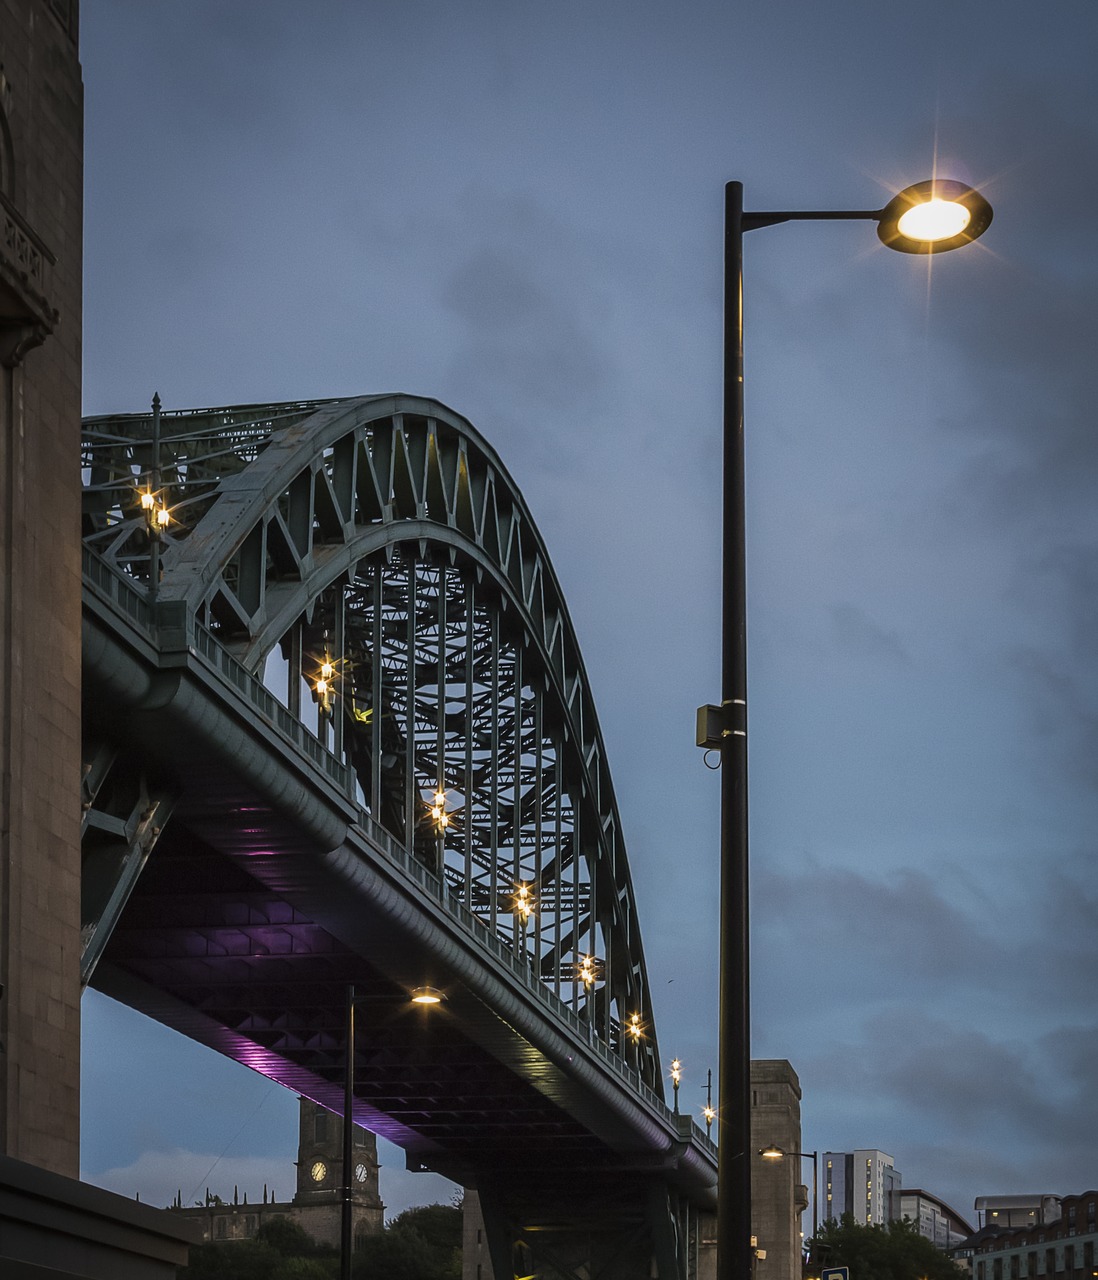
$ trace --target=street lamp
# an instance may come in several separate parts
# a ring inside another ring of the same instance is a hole
[[[880,240],[900,252],[934,254],[973,242],[992,222],[992,207],[978,191],[956,181],[936,179],[909,186],[880,210],[744,212],[742,182],[726,183],[725,197],[722,585],[722,704],[699,709],[697,745],[719,750],[721,767],[720,1009],[719,1014],[717,1280],[750,1280],[752,1263],[750,1207],[750,1049],[747,784],[747,714],[743,315],[743,232],[790,221],[867,220],[876,222]]]
[[[818,1184],[817,1172],[818,1168],[818,1151],[808,1153],[797,1151],[786,1151],[772,1144],[760,1150],[759,1155],[764,1159],[778,1162],[787,1156],[811,1159],[813,1170],[812,1195],[812,1244],[815,1244],[818,1228],[817,1198]]]
[[[366,1003],[391,1003],[392,997],[387,995],[369,996],[357,994],[353,983],[346,987],[345,1018],[344,1104],[343,1109],[341,1206],[340,1229],[340,1280],[350,1280],[353,1242],[352,1232],[353,1222],[353,1120],[355,1061],[355,1005]],[[418,986],[409,993],[410,1002],[422,1006],[437,1006],[445,999],[444,993],[431,986]]]

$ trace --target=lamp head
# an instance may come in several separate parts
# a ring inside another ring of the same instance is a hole
[[[963,183],[946,179],[934,179],[915,184],[898,193],[881,212],[878,222],[878,237],[887,246],[901,252],[921,254],[939,253],[963,246],[977,239],[991,224],[993,213],[990,204],[979,192]]]

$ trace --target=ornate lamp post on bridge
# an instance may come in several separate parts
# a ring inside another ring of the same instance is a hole
[[[880,210],[744,212],[742,182],[729,182],[725,189],[723,487],[722,558],[722,705],[699,708],[697,745],[720,751],[721,772],[720,1009],[719,1014],[717,1280],[750,1280],[752,1273],[750,1155],[750,1077],[747,774],[747,713],[743,314],[743,235],[747,231],[790,221],[865,220],[877,222],[877,235],[887,247],[906,253],[936,254],[969,244],[985,231],[993,219],[990,203],[976,190],[956,181],[935,179],[906,188]]]

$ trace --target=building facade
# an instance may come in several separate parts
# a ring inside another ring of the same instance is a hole
[[[911,1220],[917,1227],[920,1234],[942,1251],[951,1252],[974,1233],[971,1225],[941,1199],[922,1189],[902,1189],[899,1194],[899,1217]]]
[[[263,1189],[261,1200],[235,1197],[232,1204],[208,1197],[205,1205],[190,1207],[177,1204],[172,1210],[181,1217],[201,1224],[203,1243],[218,1243],[253,1239],[263,1224],[274,1218],[285,1218],[297,1224],[318,1244],[339,1247],[342,1217],[343,1119],[307,1099],[300,1098],[296,1192],[290,1201],[278,1202]],[[379,1194],[376,1136],[356,1125],[353,1134],[352,1232],[355,1242],[383,1230],[384,1207]]]
[[[81,679],[80,448],[83,92],[78,52],[77,0],[0,0],[0,1132],[0,1154],[75,1179],[79,1173],[80,829],[80,687]]]
[[[985,1225],[970,1254],[974,1280],[1091,1280],[1098,1268],[1098,1191],[1090,1191],[1060,1198],[1061,1213],[1057,1219],[1013,1227]]]
[[[890,1155],[876,1149],[862,1149],[851,1152],[823,1152],[820,1156],[820,1221],[839,1220],[848,1212],[858,1224],[879,1225],[901,1217],[900,1202],[902,1179]]]
[[[989,1227],[1028,1227],[1056,1221],[1062,1214],[1061,1197],[1046,1193],[985,1196],[977,1197],[974,1203],[978,1228]]]
[[[788,1060],[756,1060],[751,1062],[751,1134],[752,1230],[763,1253],[756,1261],[755,1280],[800,1280],[802,1249],[801,1215],[809,1205],[801,1153],[801,1089],[798,1076]],[[782,1159],[764,1159],[759,1153],[768,1147],[787,1153]]]

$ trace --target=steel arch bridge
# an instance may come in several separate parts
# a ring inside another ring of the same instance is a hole
[[[492,448],[465,419],[432,399],[386,396],[86,419],[83,436],[85,741],[83,978],[334,1108],[349,1047],[343,994],[353,981],[365,1030],[354,1038],[355,1118],[405,1147],[410,1158],[480,1190],[498,1280],[509,1274],[514,1246],[530,1249],[540,1274],[570,1276],[583,1266],[607,1275],[695,1275],[699,1216],[711,1207],[716,1159],[706,1136],[663,1105],[661,1064],[621,822],[582,658],[557,579],[524,500]],[[408,1014],[407,993],[414,985],[436,985],[447,997],[442,1018]]]

